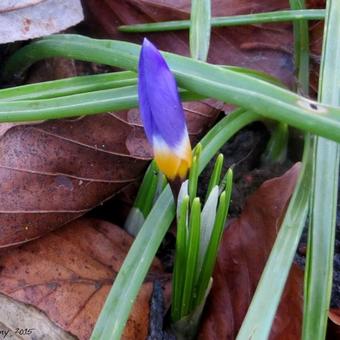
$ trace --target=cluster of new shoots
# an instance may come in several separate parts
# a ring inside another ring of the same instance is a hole
[[[201,200],[197,196],[198,168],[201,146],[197,145],[194,152],[192,166],[188,180],[183,183],[178,196],[177,215],[177,228],[176,251],[173,278],[173,290],[171,316],[176,331],[189,333],[193,334],[193,330],[197,324],[212,282],[212,275],[220,243],[225,225],[231,194],[233,173],[230,168],[221,181],[223,154],[218,155],[209,183],[205,201],[201,210]],[[185,326],[186,330],[181,329],[181,320]]]

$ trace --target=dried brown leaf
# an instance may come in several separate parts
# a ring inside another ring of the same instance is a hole
[[[150,156],[147,152],[148,147],[141,127],[131,125],[108,114],[92,117],[85,117],[81,119],[53,121],[31,126],[16,126],[7,131],[0,141],[0,195],[3,203],[0,212],[1,228],[0,247],[21,243],[33,239],[82,215],[109,198],[122,188],[136,179],[144,169]]]
[[[17,124],[0,124],[0,197],[4,203],[0,210],[0,248],[22,243],[40,236],[82,215],[110,198],[140,177],[152,156],[150,148],[146,140],[137,108],[128,111],[107,113],[100,115],[61,120],[49,121],[39,124],[18,126]],[[28,81],[32,82],[72,76],[89,71],[83,64],[60,58],[40,63],[29,75]],[[210,99],[196,103],[185,103],[185,112],[192,141],[194,142],[203,131],[215,118],[222,106],[216,108]]]
[[[17,340],[22,340],[23,338],[41,340],[45,339],[62,340],[74,340],[75,338],[69,333],[63,330],[52,322],[45,314],[36,308],[17,301],[5,295],[0,294],[0,335],[2,339],[7,338]],[[6,332],[8,331],[6,336]]]
[[[0,292],[22,302],[32,305],[46,313],[49,318],[59,326],[75,335],[80,339],[88,339],[110,288],[113,280],[123,261],[133,240],[127,233],[118,227],[106,222],[90,219],[79,219],[69,225],[42,238],[6,252],[0,255]],[[148,331],[149,305],[149,300],[152,290],[152,282],[144,282],[131,314],[124,333],[124,339],[145,339]],[[159,261],[155,260],[151,270],[158,273],[162,271]]]
[[[233,221],[224,234],[214,274],[214,282],[202,322],[200,332],[200,339],[231,339],[235,338],[243,320],[278,232],[283,214],[293,191],[300,165],[296,165],[281,177],[267,181],[248,199],[243,212],[239,218]],[[300,339],[302,315],[302,294],[303,278],[301,270],[293,265],[271,332],[270,339]]]
[[[58,32],[76,24],[83,20],[82,6],[80,0],[26,0],[22,1],[14,0],[2,0],[0,6],[0,43],[5,43],[36,38]]]
[[[340,309],[332,308],[329,311],[328,316],[329,314],[329,319],[335,324],[338,326],[340,326]]]
[[[215,64],[223,64],[247,67],[264,71],[277,77],[289,85],[293,84],[294,78],[292,30],[290,24],[277,24],[269,25],[258,25],[218,28],[212,29],[211,42],[208,61]],[[107,37],[140,43],[145,35],[154,42],[159,49],[170,51],[184,55],[189,55],[188,33],[184,31],[134,34],[130,34],[118,32],[117,26],[124,24],[132,24],[185,19],[189,18],[191,0],[165,0],[161,1],[153,0],[105,0],[99,3],[95,0],[84,0],[84,7],[88,14],[87,24],[99,35],[105,34]],[[271,11],[290,8],[287,0],[267,0],[263,1],[245,0],[234,0],[226,1],[212,0],[212,16],[222,16]]]
[[[1,4],[0,5],[0,12],[7,12],[16,10],[24,8],[33,6],[47,0],[2,0]]]
[[[329,310],[328,317],[329,317],[328,324],[327,334],[326,339],[328,340],[339,339],[340,337],[340,309],[338,308],[332,308]]]
[[[135,181],[141,174],[151,156],[150,149],[145,138],[142,126],[134,122],[129,116],[135,117],[132,110],[128,112],[107,114],[70,120],[50,121],[38,125],[16,126],[7,131],[0,140],[0,196],[3,203],[0,212],[1,229],[0,248],[21,243],[40,236],[82,215],[107,200],[127,185]],[[198,134],[209,119],[201,116],[196,120],[193,113],[189,112],[189,131]],[[209,104],[199,103],[211,110]]]

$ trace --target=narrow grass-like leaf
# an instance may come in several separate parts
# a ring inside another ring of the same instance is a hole
[[[31,100],[38,99],[47,99],[78,94],[129,86],[137,84],[137,76],[135,72],[129,71],[123,71],[119,72],[84,76],[72,77],[64,79],[49,81],[38,83],[7,88],[0,90],[0,102],[5,101]],[[246,68],[231,66],[223,66],[224,68],[229,69],[255,77],[282,87],[283,85],[278,79],[263,72]]]
[[[229,168],[226,174],[224,184],[223,182],[223,187],[221,182],[220,190],[221,188],[226,194],[226,203],[228,208],[230,203],[232,193],[233,181],[233,176],[234,178],[233,171],[233,167]],[[226,214],[228,212],[227,210]]]
[[[141,210],[139,208],[133,207],[132,207],[129,212],[124,224],[124,229],[131,235],[136,236],[138,233],[141,227],[144,223],[145,221],[145,217]]]
[[[309,137],[305,142],[304,155],[302,166],[297,183],[282,224],[254,295],[240,330],[237,336],[237,340],[242,340],[249,339],[258,340],[267,339],[269,334],[292,262],[305,224],[308,208],[312,175],[311,167],[312,161],[312,157],[310,151],[312,147]]]
[[[297,88],[303,93],[308,96],[309,88],[309,30],[308,23],[304,20],[299,21],[295,21],[293,24],[294,32],[294,46],[295,64],[298,81],[298,85]],[[289,0],[291,9],[294,10],[305,10],[305,0]]]
[[[158,182],[158,170],[156,165],[153,160],[148,167],[138,191],[137,196],[124,225],[124,227],[131,235],[136,236],[149,213],[151,209],[154,202],[154,197],[156,193]]]
[[[54,98],[30,100],[10,101],[0,102],[0,122],[41,121],[39,120],[55,119],[86,115],[90,115],[112,111],[116,111],[138,107],[138,99],[136,86],[127,86],[125,87],[117,88],[70,95]],[[180,90],[180,94],[183,101],[199,99],[200,97],[186,91]]]
[[[193,304],[195,307],[201,304],[205,297],[206,293],[213,271],[221,238],[222,236],[227,214],[230,201],[232,182],[232,172],[230,170],[227,183],[229,192],[227,193],[224,191],[220,194],[219,205],[217,210],[216,217],[210,241],[205,254],[204,260],[200,274],[198,279],[196,283],[195,291],[196,291]]]
[[[137,77],[135,72],[127,71],[120,72],[74,77],[58,80],[48,81],[40,83],[18,86],[0,90],[0,102],[5,101],[11,101],[54,98],[76,94],[96,91],[128,86],[136,85],[137,81]]]
[[[166,186],[168,182],[166,177],[162,172],[158,171],[157,180],[157,184],[155,193],[153,199],[153,204],[154,204]]]
[[[215,220],[216,216],[217,205],[219,197],[219,189],[217,184],[211,192],[202,210],[201,219],[201,232],[200,243],[199,256],[197,268],[197,278],[201,270],[207,248],[208,248],[209,243],[213,230]]]
[[[149,213],[153,204],[153,199],[157,188],[158,180],[158,175],[159,171],[155,162],[156,161],[152,161],[149,166],[146,172],[138,192],[134,203],[134,207],[138,207],[146,218]]]
[[[198,177],[199,173],[198,172],[199,159],[202,147],[200,143],[198,144],[197,144],[195,148],[192,162],[192,166],[190,170],[188,186],[190,201],[192,203],[196,196],[197,191]]]
[[[101,74],[86,76],[71,77],[69,78],[19,86],[12,87],[0,90],[0,102],[5,101],[10,101],[42,99],[46,99],[72,95],[73,94],[77,94],[98,91],[102,90],[128,86],[137,84],[137,76],[135,72],[129,71],[118,72]],[[266,73],[251,69],[240,67],[223,65],[222,67],[267,81],[278,86],[284,86],[278,79]]]
[[[167,185],[152,209],[136,238],[117,276],[113,286],[108,296],[95,327],[91,339],[112,340],[119,339],[127,321],[132,305],[159,246],[175,215],[175,211],[172,193],[169,186]],[[237,110],[226,117],[213,127],[205,137],[201,141],[202,147],[202,152],[200,157],[199,172],[201,172],[222,145],[239,130],[243,127],[259,118],[256,114],[242,110]],[[124,303],[117,303],[117,301],[123,301],[124,298]]]
[[[219,184],[221,176],[222,167],[223,167],[224,158],[223,154],[219,154],[217,157],[217,158],[214,165],[213,171],[210,177],[205,201],[207,200],[211,192],[212,188]]]
[[[262,71],[257,70],[244,67],[233,66],[229,65],[219,65],[222,67],[226,69],[250,76],[251,76],[260,80],[270,83],[279,87],[287,88],[285,84],[283,84],[281,80]]]
[[[117,276],[113,287],[105,303],[90,339],[100,339],[104,340],[115,339],[119,339],[129,315],[132,306],[135,298],[148,270],[158,248],[175,215],[175,208],[170,188],[168,185],[160,196],[155,206],[154,206],[132,245],[126,258]]]
[[[197,283],[197,290],[195,296],[195,305],[199,305],[206,292],[207,287],[212,274],[217,254],[219,243],[222,233],[224,227],[226,207],[226,196],[224,191],[220,196],[219,203],[213,230],[211,234],[211,238],[207,248],[201,270],[198,277]]]
[[[186,269],[187,238],[187,216],[190,198],[185,195],[180,206],[180,211],[177,226],[176,247],[175,264],[174,264],[172,297],[171,316],[173,321],[178,321],[181,317],[181,307],[183,292],[184,287],[183,286]]]
[[[286,159],[289,133],[287,124],[281,123],[277,123],[273,130],[265,151],[262,158],[262,161],[267,164],[275,162],[282,162]]]
[[[251,303],[246,316],[236,339],[247,339],[251,337],[254,339],[262,339],[268,337],[283,290],[306,219],[310,194],[310,189],[312,180],[313,142],[309,134],[306,134],[303,158],[303,163],[299,178],[279,232]],[[309,73],[309,61],[305,58],[300,58],[300,55],[305,53],[304,49],[306,48],[305,42],[308,42],[308,31],[306,22],[300,22],[299,26],[295,26],[294,37],[297,42],[294,46],[302,51],[295,51],[295,62],[299,64],[295,67],[299,70],[304,69]],[[309,85],[309,78],[298,72],[299,87],[308,91]],[[299,0],[292,0],[291,5],[297,7],[301,6],[302,2]],[[260,312],[263,316],[260,320],[259,318]],[[301,64],[306,62],[306,66]]]
[[[187,196],[189,196],[188,185],[189,180],[185,180],[182,184],[179,191],[177,201],[177,219],[179,218],[180,212],[180,208],[184,198]]]
[[[183,279],[184,283],[182,297],[181,318],[188,315],[191,310],[191,305],[193,297],[192,293],[195,281],[195,272],[197,267],[197,263],[199,250],[200,237],[201,215],[201,207],[200,200],[197,196],[192,203],[189,226],[188,244],[187,246],[185,275]]]
[[[294,91],[301,92],[306,96],[310,95],[309,94],[309,79],[310,67],[309,58],[310,60],[309,51],[309,24],[307,20],[302,20],[293,23],[294,35],[294,58],[295,68],[297,79],[297,84]],[[291,10],[304,10],[306,6],[305,0],[289,0]]]
[[[191,0],[191,19],[190,32],[189,36],[191,57],[198,60],[206,61],[208,54],[210,42],[210,37],[211,25],[210,21],[211,17],[211,5],[210,0]]]
[[[268,118],[275,119],[298,128],[309,131],[324,137],[340,142],[340,108],[323,105],[297,95],[287,90],[238,72],[169,53],[163,53],[170,67],[176,76],[179,86],[205,97],[211,97],[244,107]],[[24,47],[11,57],[5,69],[5,75],[13,74],[13,70],[23,71],[32,63],[43,58],[55,56],[61,56],[107,64],[132,70],[136,70],[140,46],[120,41],[99,40],[71,35],[56,35],[38,41]],[[5,103],[1,106],[0,115],[0,121],[12,120],[23,101],[16,103]],[[71,108],[64,107],[64,115]],[[110,105],[106,105],[104,110],[110,110]],[[98,110],[97,106],[92,106],[91,110]],[[21,110],[27,109],[24,104]],[[78,105],[80,98],[76,98]]]
[[[213,17],[211,20],[211,27],[218,27],[244,25],[257,24],[294,21],[305,20],[322,20],[325,15],[325,10],[297,10],[293,11],[285,10],[283,11],[279,11],[259,13],[222,17]],[[137,32],[155,32],[160,31],[183,30],[190,29],[190,20],[181,20],[179,21],[172,21],[153,23],[129,25],[120,26],[118,29],[123,32],[128,32],[132,33]]]
[[[312,191],[311,206],[305,278],[305,296],[303,330],[303,339],[324,339],[326,334],[332,283],[335,234],[339,167],[339,144],[315,136]],[[322,102],[335,105],[340,105],[339,89],[340,77],[340,27],[338,22],[340,15],[340,2],[335,0],[328,0],[326,7],[326,16],[319,84],[319,98]]]

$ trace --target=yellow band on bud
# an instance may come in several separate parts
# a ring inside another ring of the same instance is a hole
[[[160,170],[165,174],[168,179],[173,180],[177,177],[179,177],[184,180],[187,174],[187,173],[191,166],[192,160],[192,153],[190,143],[186,143],[184,152],[183,157],[180,157],[173,152],[167,148],[154,149],[154,158]]]

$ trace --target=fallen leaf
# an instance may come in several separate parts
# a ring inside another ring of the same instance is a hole
[[[340,309],[338,308],[331,308],[329,311],[328,316],[329,318],[328,327],[326,339],[332,340],[333,339],[339,339],[340,337]]]
[[[291,24],[272,24],[217,28],[212,30],[208,61],[215,64],[223,64],[241,66],[264,71],[277,77],[289,85],[294,84],[293,45]],[[160,49],[189,56],[188,31],[151,33],[131,34],[119,32],[116,28],[121,25],[185,19],[189,18],[191,0],[165,0],[161,1],[153,0],[104,0],[99,3],[95,0],[84,0],[83,4],[88,18],[87,23],[91,30],[91,33],[95,32],[101,37],[104,33],[107,38],[126,40],[140,43],[145,35]],[[286,9],[290,6],[286,0],[267,0],[263,1],[245,0],[232,0],[226,1],[212,0],[212,16],[225,16]]]
[[[142,126],[132,123],[129,119],[117,114],[104,114],[80,119],[51,121],[36,125],[11,127],[0,140],[0,196],[3,203],[0,212],[1,229],[0,247],[12,246],[38,237],[84,214],[113,196],[128,184],[134,182],[143,172],[151,155]]]
[[[299,170],[299,165],[297,164],[282,176],[265,182],[247,201],[244,210],[239,218],[234,220],[224,233],[214,274],[214,280],[213,285],[202,320],[199,339],[235,339],[243,320],[278,232],[282,218],[294,188]],[[270,339],[300,339],[302,316],[302,297],[303,277],[302,272],[297,266],[293,265],[283,296],[272,327]]]
[[[81,339],[88,339],[114,279],[131,245],[133,238],[120,228],[112,224],[94,219],[79,219],[60,229],[50,234],[45,237],[8,251],[0,255],[0,292],[22,302],[32,305],[46,313],[48,317],[60,327]],[[153,286],[152,282],[147,280],[143,285],[135,303],[124,333],[124,339],[145,339],[148,331],[149,301]],[[151,270],[155,273],[162,273],[160,262],[156,259],[153,264]]]
[[[76,339],[71,334],[63,330],[52,322],[45,314],[34,307],[19,302],[0,293],[0,332],[1,338],[8,338],[16,340],[22,340],[23,338],[30,339],[35,339],[72,340]],[[4,332],[8,331],[8,335],[4,336]]]
[[[0,124],[0,198],[4,202],[0,210],[0,248],[19,244],[36,238],[84,214],[114,196],[127,186],[139,179],[152,156],[137,109],[127,111],[111,112],[106,114],[69,119],[48,121],[40,124],[19,125],[15,124]],[[214,105],[211,99],[196,103],[184,104],[190,138],[194,143],[205,129],[214,121],[222,106]],[[29,82],[48,80],[82,74],[90,71],[81,64],[61,58],[42,62],[32,70],[28,78]]]
[[[82,215],[111,197],[126,185],[134,181],[140,176],[150,157],[142,128],[118,119],[109,114],[92,117],[85,117],[80,119],[51,121],[37,125],[25,126],[16,126],[7,131],[0,141],[0,196],[3,203],[1,207],[0,216],[1,225],[0,248],[21,243],[38,237]]]
[[[326,4],[326,1],[324,0],[308,0],[307,3],[307,8],[313,9],[316,8],[325,8]]]
[[[340,326],[340,309],[332,308],[329,311],[328,316],[329,314],[329,319],[335,324],[339,326]]]
[[[2,0],[1,4],[0,5],[0,12],[7,12],[16,10],[24,8],[33,6],[46,0]]]
[[[0,6],[0,43],[5,43],[36,38],[58,32],[76,24],[83,20],[83,14],[80,0],[2,0]]]

